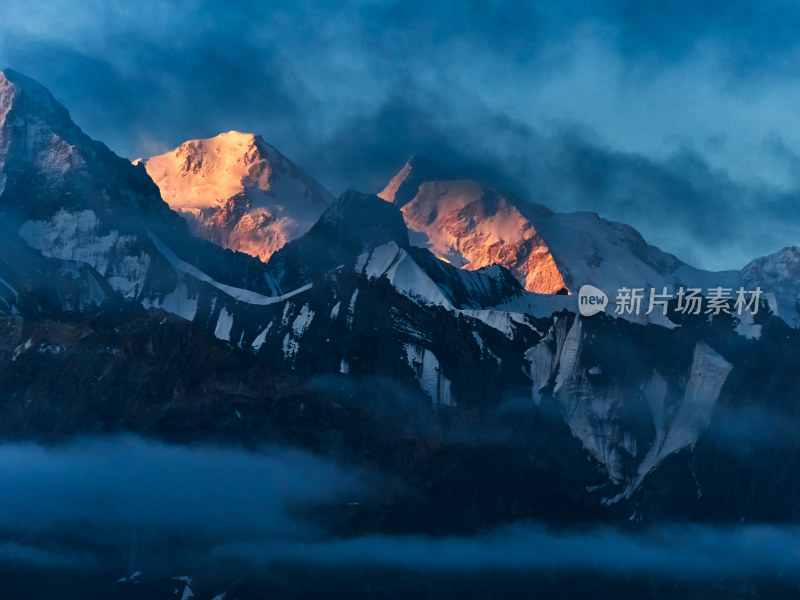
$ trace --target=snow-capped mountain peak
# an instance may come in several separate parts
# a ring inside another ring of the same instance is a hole
[[[12,104],[20,103],[27,106],[27,111],[35,113],[42,117],[48,115],[61,118],[68,117],[68,111],[56,101],[50,92],[43,86],[34,80],[11,69],[0,70],[0,127],[3,123],[5,118]]]
[[[771,308],[776,309],[777,314],[788,323],[794,326],[800,325],[800,247],[790,246],[772,254],[753,260],[742,269],[742,277],[749,290],[759,286],[774,299]]]
[[[70,118],[68,111],[41,85],[12,71],[4,71],[0,80],[0,104],[3,108],[0,138],[0,234],[7,248],[0,260],[0,276],[14,301],[4,292],[11,313],[25,306],[34,311],[49,303],[62,312],[79,312],[123,298],[149,306],[171,307],[196,301],[201,290],[245,288],[263,297],[274,289],[260,262],[245,256],[232,256],[213,245],[192,237],[185,222],[160,198],[159,191],[142,166],[135,166],[85,134]],[[185,273],[178,270],[154,240],[166,240],[172,253],[187,258],[197,270]],[[53,297],[45,300],[35,294],[34,289],[54,287]],[[242,294],[224,292],[235,302]],[[182,316],[191,312],[180,308],[172,310]]]
[[[556,213],[541,205],[521,199],[513,194],[472,179],[430,178],[442,172],[428,162],[411,159],[380,194],[383,199],[400,207],[409,230],[412,244],[427,248],[439,258],[465,269],[472,270],[495,264],[508,268],[527,291],[543,294],[572,293],[587,283],[610,292],[621,287],[653,287],[710,282],[719,285],[739,279],[735,273],[708,274],[686,265],[674,256],[648,244],[635,229],[625,224],[609,221],[592,212]]]
[[[392,179],[378,196],[388,202],[392,203],[401,208],[414,198],[420,186],[427,181],[446,180],[452,177],[434,162],[420,155],[415,154],[407,161],[403,167]]]
[[[38,166],[38,176],[56,180],[69,171],[83,166],[87,157],[95,156],[92,143],[72,122],[66,108],[55,100],[48,90],[35,81],[11,69],[0,70],[0,168],[6,173],[0,180],[0,192],[4,189],[6,177],[13,177],[18,165],[32,163]]]
[[[414,197],[401,208],[410,231],[412,242],[429,249],[438,257],[460,267],[472,270],[498,263],[511,270],[528,292],[555,293],[566,287],[565,281],[545,241],[534,224],[535,216],[550,214],[544,207],[517,202],[509,195],[471,180],[427,181],[420,185]]]
[[[190,140],[167,153],[140,161],[158,186],[169,205],[185,217],[196,234],[222,246],[256,256],[265,261],[286,243],[308,231],[334,198],[311,177],[258,135],[231,131],[209,139]]]

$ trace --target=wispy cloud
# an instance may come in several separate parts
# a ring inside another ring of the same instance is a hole
[[[595,571],[613,575],[676,577],[707,579],[721,576],[736,577],[751,575],[771,576],[791,573],[800,566],[800,529],[764,526],[744,526],[736,528],[722,528],[695,526],[665,526],[640,534],[604,529],[576,532],[552,532],[536,525],[518,524],[511,527],[471,538],[435,538],[420,536],[374,536],[309,544],[297,543],[278,546],[253,542],[219,546],[214,552],[219,556],[235,555],[265,562],[289,562],[294,561],[340,567],[366,565],[401,568],[425,571],[546,571],[558,573]]]
[[[296,449],[268,448],[256,451],[208,446],[176,446],[130,437],[79,440],[67,445],[45,447],[30,443],[0,445],[0,475],[6,492],[0,495],[0,565],[19,563],[49,568],[111,569],[148,568],[165,574],[195,561],[210,547],[224,541],[273,540],[284,541],[316,539],[322,531],[312,516],[316,508],[330,506],[344,510],[348,502],[370,498],[369,487],[380,481],[366,473]]]

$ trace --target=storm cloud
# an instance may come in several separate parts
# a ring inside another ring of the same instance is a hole
[[[623,1],[506,4],[501,2],[429,3],[417,2],[247,2],[228,7],[198,0],[163,3],[150,0],[122,7],[98,2],[10,2],[0,7],[0,63],[30,74],[52,90],[87,132],[129,158],[161,152],[190,139],[235,129],[261,133],[337,194],[348,187],[377,192],[411,153],[426,154],[457,174],[484,179],[557,210],[589,210],[633,224],[654,244],[705,268],[738,268],[752,258],[800,241],[800,218],[796,217],[800,139],[797,27],[800,8],[784,1],[676,2],[658,7]]]

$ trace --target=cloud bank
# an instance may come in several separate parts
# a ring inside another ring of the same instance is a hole
[[[0,447],[0,476],[8,493],[0,496],[0,563],[55,568],[112,570],[121,576],[136,569],[165,576],[183,571],[199,575],[233,563],[244,573],[255,567],[293,563],[343,569],[368,566],[430,572],[518,571],[523,572],[600,572],[609,575],[669,577],[707,580],[712,577],[775,576],[793,573],[800,565],[800,528],[752,524],[730,527],[668,524],[627,532],[602,526],[557,532],[535,523],[523,522],[469,537],[447,537],[370,535],[343,539],[330,534],[331,517],[336,522],[336,510],[352,511],[356,503],[374,501],[390,489],[378,476],[297,450],[271,448],[256,452],[210,446],[182,447],[128,437],[78,441],[66,446],[44,448],[33,444],[5,444]],[[312,509],[327,506],[324,528]]]

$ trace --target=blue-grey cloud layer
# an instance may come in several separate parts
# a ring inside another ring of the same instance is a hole
[[[588,209],[634,224],[651,241],[685,259],[710,268],[738,267],[750,258],[800,241],[800,219],[796,215],[800,153],[799,5],[783,1],[674,2],[661,5],[618,0],[549,3],[461,2],[247,2],[227,5],[187,0],[169,3],[147,0],[123,7],[99,3],[7,1],[0,10],[0,61],[42,81],[70,108],[81,127],[128,157],[157,153],[187,140],[233,129],[260,132],[336,192],[348,186],[375,191],[413,151],[432,155],[454,169],[488,178],[557,210]]]
[[[381,567],[430,572],[475,573],[485,571],[550,572],[595,572],[609,575],[671,577],[705,580],[712,578],[771,577],[795,573],[800,565],[800,531],[796,526],[744,525],[733,527],[668,524],[626,532],[610,528],[580,528],[573,531],[552,531],[534,523],[522,522],[472,536],[448,537],[370,535],[352,538],[333,538],[307,517],[315,506],[340,507],[356,501],[368,504],[395,488],[380,476],[298,450],[271,448],[256,452],[209,446],[181,447],[129,437],[77,441],[48,449],[34,444],[0,444],[0,477],[11,494],[0,495],[0,565],[17,564],[107,571],[123,576],[140,569],[149,575],[167,576],[189,572],[200,577],[221,565],[235,564],[245,575],[255,566],[289,562],[338,568]]]

